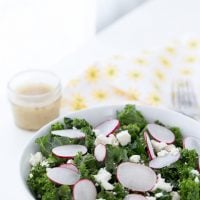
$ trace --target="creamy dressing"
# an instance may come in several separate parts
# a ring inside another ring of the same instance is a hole
[[[15,101],[12,101],[12,107],[14,114],[15,122],[18,127],[29,130],[37,130],[45,124],[54,119],[58,116],[59,112],[60,104],[60,94],[56,93],[55,88],[47,84],[41,83],[42,84],[36,83],[38,84],[31,84],[24,86],[24,85],[17,88],[16,89],[16,97]]]

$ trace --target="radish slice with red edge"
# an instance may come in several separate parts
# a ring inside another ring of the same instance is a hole
[[[147,200],[143,195],[137,194],[130,194],[126,196],[125,197],[123,200]]]
[[[81,145],[62,145],[64,146],[59,146],[52,149],[53,154],[57,156],[57,157],[64,158],[72,158],[76,156],[79,152],[83,154],[86,154],[87,152],[87,148],[85,146]]]
[[[153,147],[148,134],[146,133],[148,132],[144,132],[144,136],[147,146],[148,153],[151,160],[157,157],[155,156],[157,155],[155,155]]]
[[[200,139],[193,137],[187,137],[183,140],[183,144],[184,148],[191,150],[195,150],[198,154],[199,156],[200,154]]]
[[[52,131],[50,132],[54,135],[65,137],[67,137],[72,139],[76,139],[83,138],[85,137],[85,134],[79,130],[77,129],[67,129],[63,130],[58,130]]]
[[[105,145],[101,144],[99,144],[95,147],[94,154],[94,155],[97,161],[100,162],[104,161],[104,160],[106,156],[106,149]]]
[[[173,132],[166,128],[162,126],[155,124],[148,124],[147,127],[147,129],[151,136],[156,140],[160,142],[164,142],[168,144],[170,144],[174,142],[175,140],[175,134],[174,136]]]
[[[52,181],[55,183],[62,185],[74,185],[80,178],[80,174],[70,169],[62,168],[64,167],[54,167],[56,168],[51,168],[47,170],[47,177]]]
[[[178,153],[175,155],[173,155],[169,153],[170,154],[168,154],[165,156],[161,157],[157,157],[149,162],[149,165],[151,168],[158,169],[168,166],[169,166],[179,160],[180,156],[180,153]]]
[[[109,120],[102,123],[96,127],[94,128],[99,131],[96,133],[96,136],[100,135],[104,135],[107,136],[114,132],[117,128],[119,128],[120,125],[119,120],[115,119],[111,120]]]
[[[96,188],[93,182],[87,179],[82,179],[80,180],[74,185],[73,190],[73,199],[76,200],[96,200],[97,192]]]
[[[128,162],[123,162],[125,163],[121,163],[117,168],[117,178],[120,183],[125,187],[133,191],[144,192],[149,191],[153,188],[156,183],[157,178],[155,172],[149,167],[139,164]]]
[[[62,164],[58,167],[60,167],[72,170],[78,173],[79,173],[79,171],[77,167],[73,164],[69,163],[65,163],[67,164]]]

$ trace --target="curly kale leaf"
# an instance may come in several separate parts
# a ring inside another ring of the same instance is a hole
[[[196,151],[194,150],[183,149],[181,152],[181,162],[184,163],[185,167],[187,165],[189,167],[196,169],[198,166],[198,155]]]
[[[127,161],[128,160],[127,151],[125,148],[117,146],[107,145],[106,148],[106,155],[105,164],[106,170],[108,170],[110,172],[115,174],[116,168],[120,162],[125,161]]]
[[[118,111],[117,113],[117,117],[119,120],[121,125],[124,126],[122,125],[136,124],[141,128],[145,127],[146,123],[147,123],[145,119],[142,114],[138,111],[136,109],[134,105],[126,105],[124,109],[122,111]]]
[[[197,183],[194,181],[190,179],[185,179],[180,182],[180,192],[181,200],[199,200],[200,198],[200,187],[199,183]]]
[[[179,190],[179,185],[177,180],[183,181],[182,180],[190,178],[191,174],[190,172],[192,169],[196,169],[197,167],[198,156],[196,152],[193,150],[182,149],[180,152],[181,154],[181,158],[175,163],[167,167],[165,167],[159,170],[161,174],[162,177],[165,177],[166,181],[171,182],[175,190]]]
[[[85,138],[84,143],[85,141],[85,145],[87,148],[89,153],[93,153],[94,149],[94,145],[95,139],[96,138],[95,135],[90,126],[86,126],[86,127],[81,128],[81,130],[84,134],[85,132]]]
[[[75,120],[74,118],[72,124],[74,128],[75,126],[78,130],[79,129],[86,127],[92,128],[92,126],[84,119],[79,119],[75,118]]]
[[[84,155],[84,156],[80,154],[77,154],[74,159],[75,164],[78,168],[81,175],[81,178],[88,178],[92,180],[93,180],[93,175],[97,174],[98,170],[98,164],[94,156],[91,154]]]
[[[182,149],[183,143],[183,137],[181,133],[180,128],[176,127],[173,127],[169,129],[174,133],[175,137],[175,140],[174,145],[177,147],[181,147]]]
[[[71,200],[72,198],[72,193],[70,187],[66,185],[63,185],[58,188],[58,192],[59,200]]]
[[[64,128],[64,124],[61,123],[61,122],[57,122],[51,125],[51,129],[52,131],[55,130],[63,130]]]
[[[35,196],[37,199],[46,200],[57,200],[55,199],[64,200],[70,200],[72,199],[70,187],[65,185],[61,186],[57,186],[51,181],[49,179],[46,174],[46,169],[45,167],[38,164],[31,169],[30,174],[27,180],[27,183],[31,190],[35,195]]]
[[[100,187],[100,190],[97,196],[98,199],[114,200],[123,200],[124,198],[128,193],[127,189],[124,188],[121,184],[117,183],[113,185],[115,186],[114,187],[113,191],[107,191],[102,187]]]
[[[64,117],[64,122],[66,130],[67,129],[72,129],[73,127],[73,119],[66,117]]]
[[[33,167],[28,178],[27,183],[29,187],[38,199],[40,199],[41,196],[43,200],[52,200],[57,199],[57,189],[54,183],[51,182],[48,178],[46,174],[46,168],[40,165],[38,165]]]
[[[47,134],[47,135],[37,138],[35,142],[39,145],[40,150],[45,157],[48,157],[51,153],[53,148],[59,146],[67,144],[71,144],[75,143],[75,140],[70,139],[65,137],[56,136],[51,134],[51,133]]]

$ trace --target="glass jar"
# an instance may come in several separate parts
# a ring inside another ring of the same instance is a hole
[[[37,130],[47,123],[56,118],[59,114],[61,94],[61,84],[59,78],[53,73],[48,71],[38,70],[27,70],[29,71],[24,71],[17,74],[9,81],[8,86],[8,96],[11,103],[12,108],[16,125],[20,128],[33,131]]]

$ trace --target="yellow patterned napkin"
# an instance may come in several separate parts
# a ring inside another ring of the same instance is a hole
[[[79,77],[67,83],[67,85],[64,90],[62,104],[63,109],[68,111],[77,110],[100,104],[113,103],[118,103],[124,101],[130,101],[159,106],[164,106],[171,107],[171,84],[174,80],[181,79],[190,79],[194,84],[198,97],[200,94],[198,88],[200,88],[200,38],[191,38],[179,40],[169,42],[166,46],[148,51],[144,51],[134,56],[127,56],[117,55],[88,67],[88,69]]]

